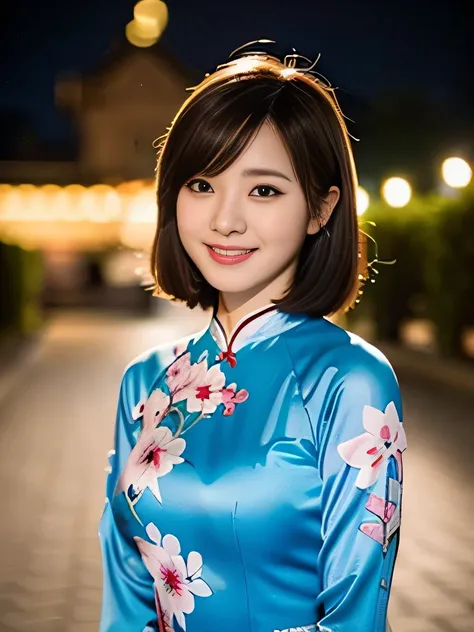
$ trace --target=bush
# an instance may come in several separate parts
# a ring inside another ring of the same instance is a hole
[[[425,275],[426,279],[426,291],[428,299],[428,314],[436,326],[439,351],[444,356],[465,356],[462,340],[464,331],[469,327],[474,327],[474,187],[469,187],[457,199],[443,200],[438,213],[431,243],[430,255]]]
[[[430,318],[436,326],[439,351],[446,356],[464,356],[462,337],[466,328],[474,326],[474,187],[470,186],[456,197],[449,199],[433,196],[412,199],[406,207],[399,209],[393,208],[381,201],[373,202],[361,221],[361,228],[376,240],[380,261],[397,259],[394,265],[374,264],[379,273],[375,277],[375,283],[366,282],[360,305],[348,313],[348,322],[354,322],[367,315],[373,321],[377,339],[399,342],[401,327],[404,320],[412,318]],[[374,258],[376,251],[368,239],[368,261]],[[366,220],[375,222],[375,227],[366,224]]]
[[[375,284],[368,281],[365,285],[360,306],[365,303],[362,311],[358,305],[349,317],[355,321],[362,314],[369,314],[374,323],[377,338],[392,341],[399,341],[401,325],[405,319],[424,316],[427,308],[425,272],[425,262],[430,246],[429,234],[433,229],[438,207],[435,200],[426,201],[418,198],[411,201],[410,205],[401,209],[393,208],[382,202],[374,202],[361,220],[361,228],[377,241],[378,258],[382,261],[397,260],[392,266],[375,262],[375,269],[379,271],[375,276]],[[376,250],[370,238],[368,242],[368,260],[372,260],[376,255]],[[375,227],[366,224],[367,220],[376,223]]]
[[[37,251],[28,251],[17,246],[0,242],[0,272],[2,280],[0,287],[0,329],[3,335],[12,334],[27,335],[37,330],[43,321],[40,300],[40,295],[43,284],[43,268],[42,255]]]

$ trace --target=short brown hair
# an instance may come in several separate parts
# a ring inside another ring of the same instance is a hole
[[[333,314],[351,303],[358,291],[358,243],[359,233],[356,206],[357,177],[349,137],[342,114],[333,90],[308,73],[290,68],[273,58],[250,55],[222,65],[200,83],[181,107],[159,147],[157,179],[158,224],[152,248],[151,271],[155,281],[153,295],[184,301],[190,309],[199,304],[204,310],[217,304],[218,291],[208,283],[184,249],[178,233],[176,211],[177,199],[180,189],[189,179],[198,175],[217,176],[233,163],[266,120],[278,132],[287,149],[298,181],[304,192],[311,217],[321,218],[322,202],[332,185],[338,186],[341,193],[325,229],[305,237],[292,285],[284,297],[273,301],[285,313],[304,313],[319,317]]]

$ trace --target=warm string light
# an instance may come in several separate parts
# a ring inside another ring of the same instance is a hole
[[[166,4],[160,0],[142,0],[134,6],[134,19],[126,25],[125,32],[127,39],[132,45],[142,48],[146,48],[154,45],[161,36],[168,23],[168,9]]]
[[[36,248],[62,247],[73,249],[107,247],[119,243],[131,248],[150,248],[157,216],[157,207],[154,181],[141,181],[124,183],[114,187],[102,183],[87,187],[73,183],[64,187],[52,184],[37,186],[29,184],[13,185],[0,185],[0,235],[3,240],[25,247]]]

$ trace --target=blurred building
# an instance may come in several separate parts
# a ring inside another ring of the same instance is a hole
[[[56,100],[58,107],[68,110],[74,118],[79,140],[78,164],[83,181],[113,183],[153,177],[156,155],[153,141],[165,133],[174,115],[187,96],[186,89],[200,81],[201,77],[185,68],[168,52],[159,43],[149,49],[137,48],[124,42],[119,48],[108,55],[86,76],[72,75],[58,79],[56,90]]]
[[[189,94],[186,89],[198,84],[202,77],[182,66],[160,43],[146,49],[133,47],[125,39],[85,75],[71,74],[58,78],[56,86],[56,104],[63,114],[71,118],[76,134],[75,160],[51,160],[51,154],[42,151],[40,160],[35,159],[0,161],[0,239],[30,249],[42,249],[45,265],[45,303],[53,305],[125,304],[132,306],[151,297],[139,285],[144,282],[140,269],[148,269],[143,259],[153,237],[157,214],[154,186],[156,159],[155,141],[165,133],[177,111]],[[141,252],[141,261],[134,258],[135,251]]]

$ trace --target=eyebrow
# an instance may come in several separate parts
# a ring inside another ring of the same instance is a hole
[[[247,169],[242,172],[242,176],[273,176],[285,179],[291,182],[292,180],[282,173],[276,170],[269,169],[263,168],[250,168],[252,169]]]

